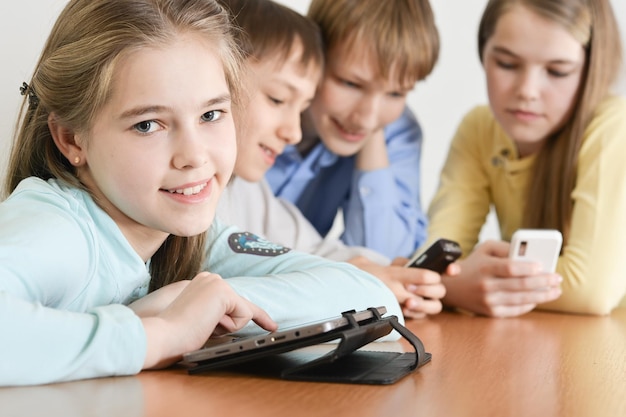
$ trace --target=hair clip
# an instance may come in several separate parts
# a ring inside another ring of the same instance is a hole
[[[21,83],[23,84],[19,87],[21,96],[28,95],[29,105],[29,107],[35,107],[39,104],[39,100],[33,88],[30,86],[25,82]]]

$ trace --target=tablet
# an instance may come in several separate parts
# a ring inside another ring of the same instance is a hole
[[[216,366],[239,362],[244,359],[251,359],[266,354],[269,350],[273,353],[286,352],[301,346],[308,341],[319,343],[327,342],[336,339],[342,331],[350,327],[350,323],[345,316],[338,316],[323,320],[278,330],[274,332],[240,338],[229,336],[212,339],[201,349],[187,353],[183,355],[183,362],[192,363],[202,362],[204,366],[213,362]],[[370,309],[357,312],[353,312],[352,316],[358,324],[365,324],[378,319]],[[381,317],[386,312],[386,307],[375,308]]]

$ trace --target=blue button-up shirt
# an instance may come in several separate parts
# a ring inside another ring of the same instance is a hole
[[[409,256],[425,241],[427,221],[420,202],[420,162],[422,135],[421,129],[413,113],[407,107],[401,117],[384,129],[390,166],[386,168],[370,171],[363,171],[355,168],[355,156],[341,157],[332,153],[320,141],[304,159],[294,146],[289,146],[265,175],[275,195],[295,203],[322,236],[330,231],[339,210],[343,211],[344,229],[341,239],[348,245],[368,247],[391,258],[398,256]]]

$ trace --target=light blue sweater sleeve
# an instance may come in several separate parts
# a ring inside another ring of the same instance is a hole
[[[142,292],[148,275],[143,264],[135,258],[110,219],[77,190],[66,190],[40,180],[25,180],[7,200],[0,205],[0,386],[40,384],[102,376],[135,374],[142,369],[146,348],[145,334],[140,320],[124,303]],[[97,231],[107,229],[105,237]],[[129,255],[134,262],[124,262]]]
[[[372,171],[354,171],[350,197],[344,206],[344,214],[345,230],[341,238],[348,246],[366,246],[393,259],[397,256],[410,257],[417,248],[423,244],[426,238],[427,221],[421,205],[420,196],[420,162],[422,135],[420,127],[412,112],[407,108],[400,118],[385,128],[385,137],[390,167]]]
[[[128,307],[120,305],[111,305],[93,308],[86,312],[73,312],[43,306],[36,302],[26,301],[5,291],[0,291],[0,330],[2,334],[0,369],[0,386],[41,384],[104,376],[136,374],[141,370],[145,353],[145,339],[141,323]]]
[[[403,321],[401,309],[393,293],[377,278],[347,263],[331,261],[317,256],[290,250],[279,245],[268,242],[254,235],[243,232],[215,221],[208,238],[208,256],[204,268],[225,278],[238,293],[264,309],[282,327],[305,323],[339,315],[344,311],[366,309],[371,307],[386,306],[389,315],[396,315]]]

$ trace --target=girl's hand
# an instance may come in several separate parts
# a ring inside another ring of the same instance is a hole
[[[164,309],[156,315],[142,319],[147,337],[147,351],[144,369],[163,367],[180,360],[184,353],[200,348],[213,333],[220,334],[239,330],[251,320],[268,331],[276,330],[277,326],[265,311],[237,294],[219,275],[204,272],[199,274],[185,286],[177,297]]]
[[[462,271],[455,277],[442,277],[448,293],[444,298],[444,304],[463,309],[478,314],[495,317],[509,317],[522,315],[532,310],[538,304],[554,300],[559,297],[561,293],[560,284],[562,279],[558,274],[550,273],[540,273],[540,264],[518,261],[508,259],[509,243],[501,241],[487,241],[480,245],[465,259],[458,262]]]

